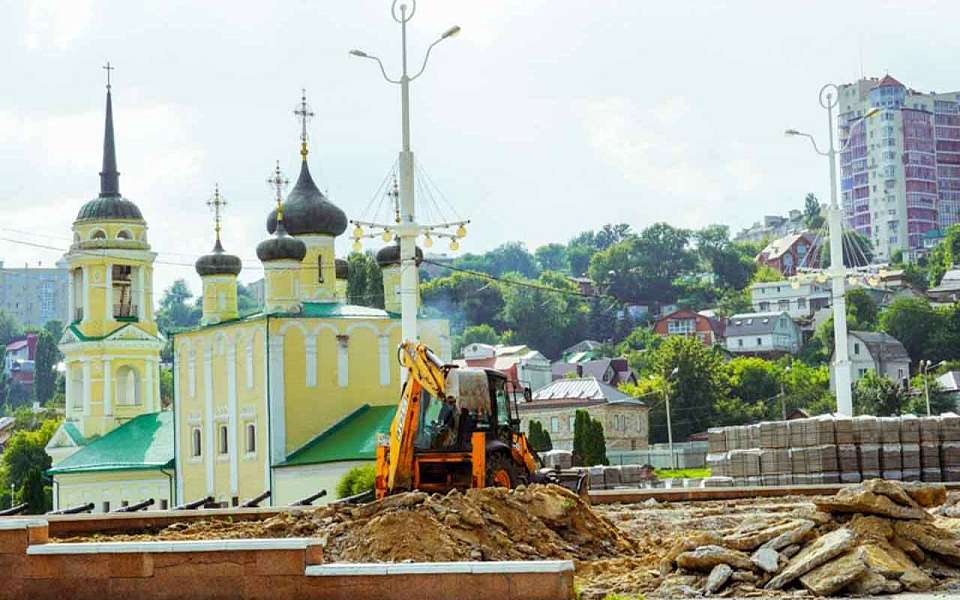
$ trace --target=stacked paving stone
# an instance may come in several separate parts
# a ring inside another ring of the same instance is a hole
[[[709,450],[706,461],[713,475],[702,483],[707,487],[736,486],[854,483],[876,478],[900,481],[949,482],[960,481],[960,415],[946,413],[937,417],[919,417],[912,415],[893,417],[858,416],[854,418],[830,415],[787,421],[774,421],[745,426],[713,428],[708,431]]]

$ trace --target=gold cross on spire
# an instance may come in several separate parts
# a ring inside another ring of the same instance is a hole
[[[218,182],[215,186],[215,190],[214,194],[206,203],[208,207],[214,212],[215,225],[216,239],[219,244],[220,240],[222,215],[222,210],[227,204],[226,200],[221,195],[219,191],[219,185]]]
[[[302,94],[301,103],[295,108],[294,113],[299,119],[301,123],[301,149],[300,153],[303,160],[305,161],[308,153],[307,140],[307,121],[315,115],[307,103],[305,89],[302,89]]]
[[[102,68],[106,71],[107,79],[107,83],[106,87],[108,90],[111,89],[111,71],[116,69],[114,66],[113,68],[108,60]]]
[[[283,221],[282,196],[284,189],[289,185],[289,181],[280,171],[279,161],[277,161],[274,172],[266,181],[275,192],[275,197],[277,208],[277,219],[278,223]]]

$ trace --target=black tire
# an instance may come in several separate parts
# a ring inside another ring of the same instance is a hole
[[[506,487],[513,488],[517,486],[519,478],[516,467],[512,460],[509,456],[502,453],[496,453],[486,457],[486,485],[489,487]],[[508,480],[510,485],[506,485]]]

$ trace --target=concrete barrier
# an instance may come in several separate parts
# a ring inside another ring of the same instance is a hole
[[[415,598],[486,599],[493,595],[509,600],[566,600],[573,597],[573,563],[564,561],[365,564],[324,564],[322,541],[311,538],[244,539],[184,541],[49,543],[49,528],[46,519],[0,519],[0,600],[58,598],[95,599],[132,598],[236,599],[297,598],[332,600],[365,599],[406,600]]]

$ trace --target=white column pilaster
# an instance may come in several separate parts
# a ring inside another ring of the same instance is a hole
[[[277,464],[285,460],[286,431],[284,369],[283,334],[275,334],[270,337],[269,348],[270,363],[269,368],[270,394],[270,404],[269,408],[271,421],[271,463]]]
[[[315,387],[317,384],[317,334],[310,334],[305,337],[305,385],[308,387]]]
[[[104,416],[113,416],[113,393],[112,370],[111,358],[103,358],[103,412]]]
[[[349,337],[345,335],[337,335],[337,378],[339,387],[347,387],[349,379],[348,344]]]
[[[106,323],[113,319],[113,304],[112,281],[112,264],[106,264],[104,268],[106,273],[104,275],[105,289],[104,293],[105,303],[104,309],[105,313],[103,318]]]
[[[74,283],[75,275],[73,269],[69,269],[68,272],[68,311],[67,318],[64,324],[68,325],[74,321],[75,317],[75,309],[76,305],[75,294],[75,281]]]
[[[192,439],[185,444],[181,425],[181,421],[184,417],[183,408],[183,400],[181,376],[180,369],[184,355],[183,351],[176,350],[173,357],[173,369],[175,390],[173,395],[174,423],[174,430],[176,448],[175,455],[175,477],[176,483],[175,498],[171,499],[170,508],[183,503],[183,480],[184,456],[189,450]]]
[[[65,360],[64,362],[65,368],[66,383],[65,388],[65,419],[69,421],[72,415],[73,406],[77,400],[74,396],[73,387],[73,374],[74,360]]]
[[[143,387],[144,395],[143,400],[144,412],[155,412],[155,393],[154,384],[157,377],[156,372],[156,364],[149,359],[145,361],[145,379]]]
[[[227,366],[227,383],[228,419],[228,436],[230,471],[230,480],[231,496],[239,496],[239,489],[238,456],[239,452],[238,443],[238,417],[236,351],[235,345],[229,344],[226,354]]]
[[[145,281],[145,267],[140,265],[137,269],[138,300],[137,315],[140,320],[146,320],[147,316],[147,305]]]
[[[204,456],[206,467],[206,473],[207,495],[215,496],[214,460],[217,450],[216,445],[213,404],[213,368],[212,363],[213,355],[212,348],[206,347],[203,356],[204,363],[203,367],[204,381],[204,397],[205,415],[204,419],[206,432],[206,444],[204,450]]]
[[[89,267],[84,265],[81,269],[81,278],[82,288],[81,292],[83,313],[83,320],[86,320],[91,316],[89,315],[90,309],[89,276]]]
[[[389,335],[380,335],[378,338],[378,355],[379,361],[380,383],[382,385],[389,385],[390,381],[389,343]]]
[[[92,388],[92,363],[86,359],[82,359],[83,389],[82,411],[84,416],[90,416],[91,412]]]

